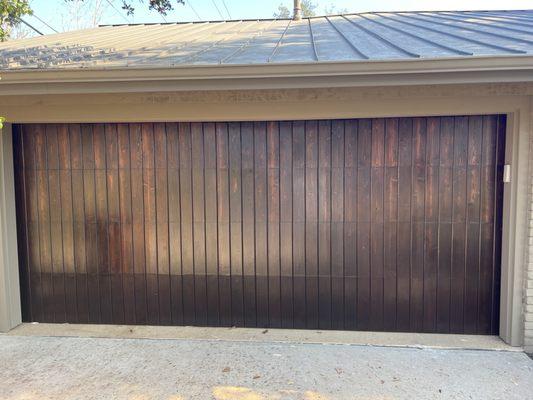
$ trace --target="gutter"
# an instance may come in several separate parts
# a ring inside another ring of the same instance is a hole
[[[72,69],[62,68],[44,70],[26,69],[0,71],[0,96],[11,95],[88,93],[114,93],[197,90],[289,89],[296,88],[394,86],[409,85],[485,83],[533,82],[533,55],[478,57],[477,56],[430,59],[369,60],[353,62],[336,62],[273,64],[175,66],[166,68],[156,67],[97,67]]]

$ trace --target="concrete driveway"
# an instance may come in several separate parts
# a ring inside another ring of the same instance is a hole
[[[522,400],[533,399],[533,361],[522,352],[474,350],[457,350],[303,343],[178,339],[132,339],[18,336],[0,335],[0,400],[91,399],[167,400],[190,399],[240,399],[244,400],[289,399],[317,400],[322,399],[392,400],[401,399],[518,399]]]

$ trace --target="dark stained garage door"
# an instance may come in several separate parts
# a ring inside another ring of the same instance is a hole
[[[135,324],[239,326],[496,334],[498,330],[502,209],[505,116],[459,116],[445,117],[276,122],[104,124],[46,124],[14,127],[19,250],[24,321]]]

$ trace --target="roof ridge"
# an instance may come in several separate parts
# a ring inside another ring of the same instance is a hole
[[[333,17],[339,17],[379,13],[400,13],[404,12],[415,13],[429,12],[434,13],[444,13],[449,12],[458,13],[481,12],[487,12],[485,13],[496,12],[502,13],[509,12],[533,12],[533,8],[529,9],[508,9],[496,10],[478,9],[458,10],[454,9],[440,10],[382,10],[374,11],[370,10],[366,11],[343,13],[326,15],[324,14],[304,17],[300,20],[306,20],[318,18]],[[265,21],[275,21],[292,20],[292,18],[273,18],[265,18],[223,19],[192,21],[157,22],[122,23],[114,24],[99,24],[98,27],[130,26],[155,25],[199,24],[200,23],[230,22]]]

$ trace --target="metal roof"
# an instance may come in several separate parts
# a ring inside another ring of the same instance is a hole
[[[480,56],[533,55],[533,10],[516,11],[450,11],[428,12],[379,12],[305,18],[297,21],[287,19],[215,21],[182,23],[114,25],[0,43],[0,70],[132,67],[167,67],[201,65],[231,65],[335,62],[379,60],[466,58]]]

